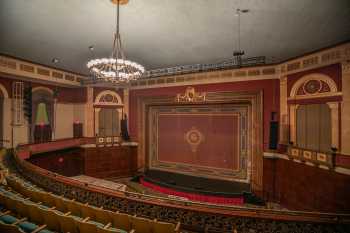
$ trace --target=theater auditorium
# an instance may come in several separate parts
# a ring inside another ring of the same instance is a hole
[[[11,0],[0,0],[0,233],[341,233],[350,232],[350,0],[216,0]]]

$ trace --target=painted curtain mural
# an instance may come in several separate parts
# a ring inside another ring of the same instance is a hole
[[[186,105],[184,106],[155,106],[151,107],[149,113],[150,137],[150,153],[149,164],[151,169],[157,169],[185,173],[192,175],[243,181],[248,182],[247,169],[247,141],[249,105]]]

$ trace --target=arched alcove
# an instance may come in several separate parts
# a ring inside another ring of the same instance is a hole
[[[115,92],[110,90],[106,90],[98,94],[94,101],[95,121],[95,135],[104,137],[107,136],[120,136],[120,121],[122,117],[123,108],[123,104],[120,96]]]
[[[52,130],[54,127],[54,103],[53,92],[50,88],[43,87],[32,88],[32,120],[31,124],[32,134],[31,134],[34,141],[38,141],[38,140],[42,142],[51,140]],[[40,133],[37,132],[40,131]]]

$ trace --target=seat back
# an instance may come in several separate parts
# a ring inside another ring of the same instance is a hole
[[[153,233],[175,233],[176,231],[176,226],[174,224],[170,223],[154,221],[153,229]]]
[[[111,212],[110,217],[111,215],[112,221],[112,225],[116,228],[122,229],[123,230],[128,231],[132,229],[131,221],[131,217],[130,215],[116,212]]]
[[[64,213],[66,213],[68,210],[68,208],[66,204],[66,199],[65,201],[62,197],[56,196],[54,200],[55,202],[56,209]]]
[[[103,223],[104,224],[113,223],[111,215],[114,212],[112,212],[108,210],[107,210],[100,209],[96,211],[96,221],[99,222]]]
[[[53,230],[55,231],[60,232],[60,223],[58,219],[59,217],[54,211],[50,210],[47,210],[41,209],[39,210],[43,213],[44,219],[44,221],[47,226],[48,229]]]
[[[25,202],[19,201],[17,202],[16,203],[16,207],[18,214],[19,212],[21,216],[28,216],[30,215],[29,211],[29,207],[28,204],[30,203],[26,204]]]
[[[38,206],[31,204],[28,205],[29,210],[29,214],[28,216],[30,221],[37,223],[43,224],[42,223],[44,222],[44,218],[43,214],[41,210]]]
[[[77,224],[78,226],[79,232],[88,233],[97,233],[97,226],[94,224],[86,222],[78,221],[77,220]]]
[[[42,196],[43,200],[42,201],[46,206],[51,207],[55,206],[56,205],[54,197],[49,193],[43,193]]]
[[[0,232],[9,233],[24,233],[24,231],[23,231],[15,225],[6,224],[1,222],[0,223]]]
[[[70,201],[66,201],[66,203],[68,211],[70,211],[72,215],[74,215],[80,217],[82,216],[81,208],[80,207],[77,202],[76,202],[72,200]]]
[[[7,209],[11,210],[13,212],[17,212],[16,207],[16,203],[19,201],[17,200],[12,197],[5,196],[5,203],[4,203]]]
[[[132,218],[131,216],[131,226],[135,231],[135,233],[153,233],[153,224],[154,222],[148,219],[143,218],[141,217],[137,217],[133,216]]]
[[[42,192],[37,191],[33,190],[32,189],[31,196],[32,194],[31,199],[35,202],[42,202],[43,200],[44,193]]]
[[[83,205],[79,203],[80,208],[81,206],[82,217],[84,218],[89,217],[91,221],[92,220],[95,221],[96,219],[96,214],[97,208],[92,207],[87,204]]]
[[[64,232],[75,233],[79,233],[78,227],[73,217],[69,216],[61,216],[59,217],[60,227],[61,231]]]

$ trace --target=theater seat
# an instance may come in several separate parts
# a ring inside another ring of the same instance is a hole
[[[179,222],[175,225],[171,223],[159,222],[156,220],[154,220],[153,231],[153,233],[176,233],[180,232],[180,222]]]
[[[112,223],[113,222],[112,219],[111,214],[112,216],[113,212],[108,210],[100,209],[97,211],[96,212],[96,221],[99,222],[100,222],[104,224]]]
[[[77,221],[77,225],[78,225],[79,232],[93,233],[97,233],[97,227],[96,225],[92,223],[88,223],[87,221]]]
[[[79,233],[78,227],[73,217],[65,215],[64,215],[59,218],[60,226],[60,228],[62,232],[77,233]]]
[[[11,225],[5,224],[0,222],[0,232],[7,233],[24,233],[26,232],[16,226],[15,225]]]
[[[131,226],[135,231],[135,233],[153,233],[153,221],[150,220],[145,218],[134,216],[132,217],[131,218]]]
[[[129,231],[132,229],[131,222],[131,216],[127,214],[116,212],[111,212],[112,222],[113,227],[127,231]]]

